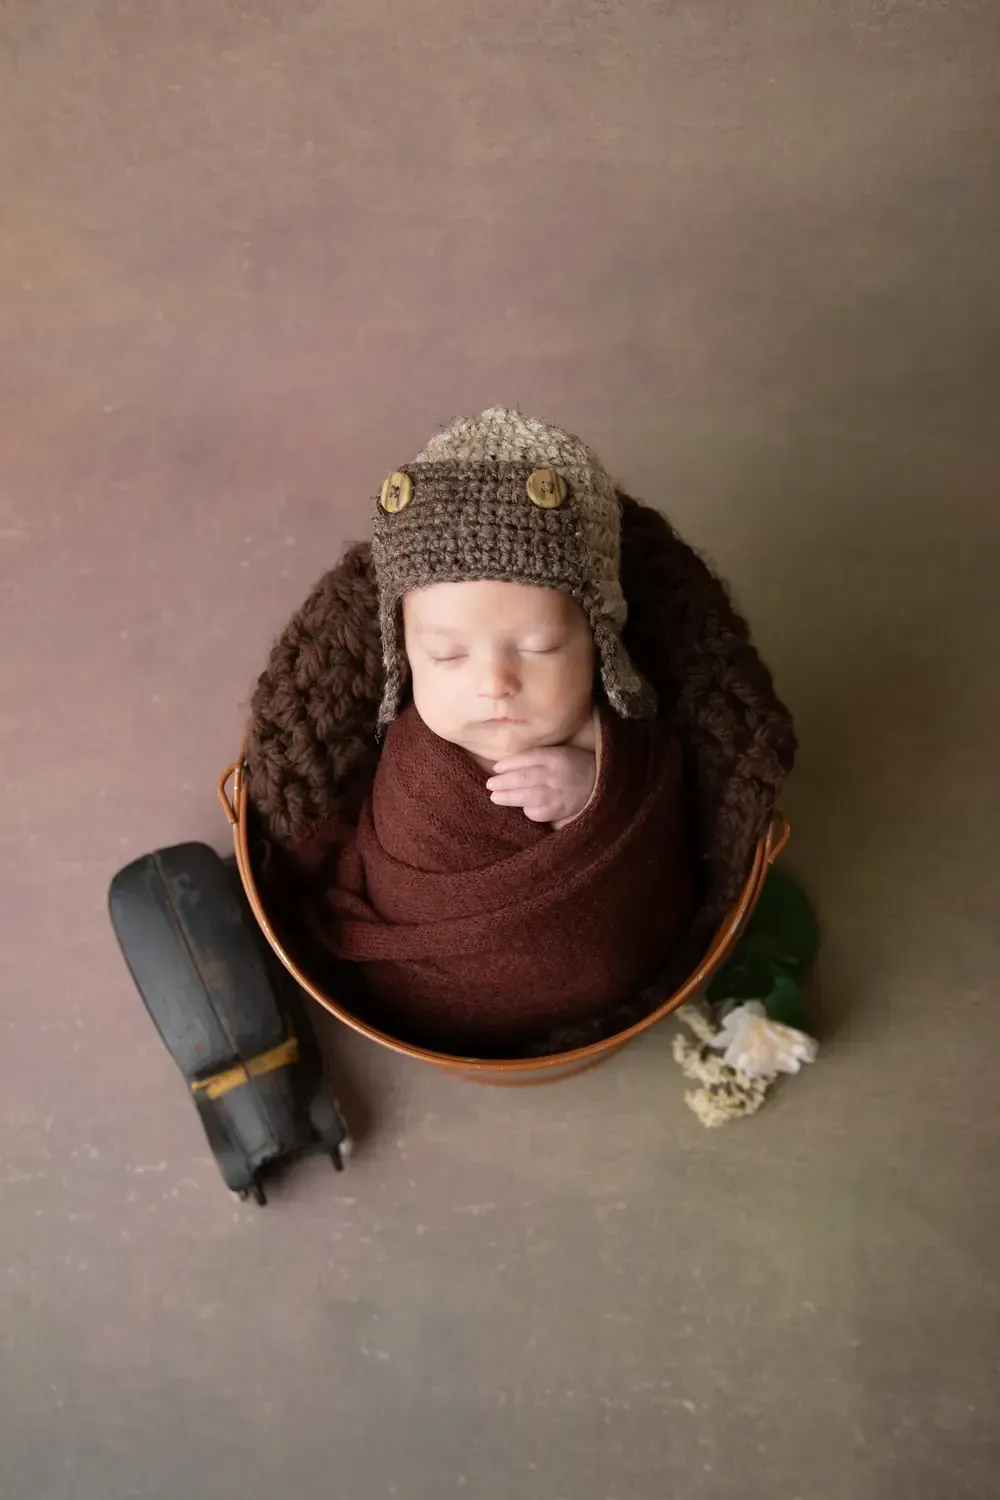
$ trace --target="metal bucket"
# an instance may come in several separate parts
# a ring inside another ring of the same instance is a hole
[[[692,997],[730,953],[758,901],[769,869],[789,841],[790,825],[781,813],[774,814],[767,832],[758,841],[751,870],[737,902],[718,929],[702,961],[682,985],[647,1016],[617,1034],[573,1050],[529,1059],[483,1060],[440,1053],[417,1047],[381,1032],[343,1008],[339,1002],[316,985],[287,952],[269,920],[257,886],[249,852],[247,780],[243,761],[230,765],[218,781],[218,795],[232,830],[239,874],[253,913],[271,947],[301,988],[338,1019],[371,1040],[398,1053],[468,1080],[496,1085],[519,1086],[555,1081],[595,1066],[653,1027]],[[226,790],[231,779],[232,794]]]

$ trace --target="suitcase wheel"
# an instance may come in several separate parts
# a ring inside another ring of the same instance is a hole
[[[262,1185],[255,1180],[247,1187],[232,1190],[232,1195],[238,1202],[245,1202],[251,1195],[259,1206],[265,1206],[267,1201]]]
[[[311,1126],[318,1141],[329,1155],[336,1171],[343,1171],[343,1156],[349,1148],[349,1140],[345,1124],[334,1103],[324,1091],[315,1095],[310,1105],[309,1112]]]

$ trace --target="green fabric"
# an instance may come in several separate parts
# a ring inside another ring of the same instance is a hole
[[[785,871],[774,867],[769,873],[757,907],[734,950],[713,977],[706,992],[710,1004],[756,1000],[763,1002],[769,1018],[805,1030],[805,1006],[800,983],[816,955],[819,942],[819,927],[813,907],[799,883]]]

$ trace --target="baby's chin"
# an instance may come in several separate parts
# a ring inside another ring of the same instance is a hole
[[[513,723],[493,722],[475,726],[454,741],[490,770],[497,761],[535,749],[544,744],[551,744],[554,740],[537,727],[526,723]]]

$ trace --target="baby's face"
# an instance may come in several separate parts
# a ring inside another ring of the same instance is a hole
[[[587,618],[576,603],[560,591],[508,582],[472,581],[438,584],[406,593],[403,602],[405,644],[411,672],[414,702],[421,719],[438,736],[463,748],[490,768],[498,759],[542,746],[564,743],[584,725],[591,711],[595,658],[594,642]]]

